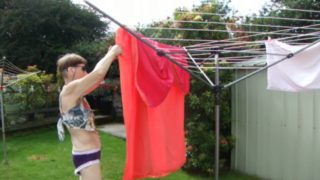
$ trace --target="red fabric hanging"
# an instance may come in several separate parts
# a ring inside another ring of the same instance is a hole
[[[164,176],[173,171],[178,170],[186,161],[185,153],[184,126],[184,97],[189,91],[189,74],[163,57],[159,57],[155,51],[131,35],[123,29],[118,29],[116,37],[116,43],[120,45],[123,51],[119,58],[121,88],[124,118],[127,138],[126,143],[127,147],[126,152],[126,165],[123,178],[125,180],[130,180],[139,178]],[[169,48],[165,51],[172,51],[183,50],[175,47],[158,43],[154,41],[147,40],[156,47]],[[185,59],[185,54],[178,54],[174,57],[181,58],[178,62],[186,64]]]

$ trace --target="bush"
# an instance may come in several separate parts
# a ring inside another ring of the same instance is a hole
[[[12,88],[16,90],[12,97],[12,101],[21,102],[25,103],[25,110],[38,109],[46,107],[53,107],[57,106],[57,86],[51,82],[53,79],[53,74],[47,74],[40,72],[42,73],[34,74],[35,75],[21,74],[17,75],[17,81]],[[35,72],[39,71],[36,66],[31,66],[27,68],[29,72]]]
[[[195,170],[203,172],[210,175],[214,175],[215,153],[215,113],[214,108],[215,102],[213,90],[211,89],[205,84],[197,80],[191,80],[191,90],[189,95],[186,100],[186,130],[187,162],[184,167],[188,170]],[[220,121],[220,163],[220,168],[227,168],[230,163],[231,151],[234,146],[234,139],[231,135],[231,93],[229,88],[221,91]],[[220,74],[222,82],[229,82],[231,78],[231,73],[226,71]],[[214,77],[213,71],[207,71],[206,74],[210,77]]]
[[[4,104],[5,110],[6,122],[8,126],[13,126],[20,123],[24,122],[32,116],[28,117],[27,116],[26,112],[45,108],[58,107],[57,99],[57,86],[51,82],[53,79],[53,74],[46,74],[41,72],[33,75],[27,74],[20,74],[8,77],[7,76],[6,88],[4,94]],[[29,66],[27,71],[32,72],[37,72],[39,71],[36,66]],[[43,114],[34,114],[31,119],[43,119]]]

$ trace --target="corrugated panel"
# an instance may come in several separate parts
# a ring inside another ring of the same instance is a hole
[[[232,101],[232,131],[236,139],[235,149],[232,155],[232,165],[233,169],[268,179],[309,180],[316,179],[320,179],[320,91],[311,91],[300,93],[287,93],[283,92],[266,90],[267,81],[265,72],[256,75],[234,86],[232,90],[233,94]],[[242,71],[238,71],[237,76],[243,76],[246,72]]]

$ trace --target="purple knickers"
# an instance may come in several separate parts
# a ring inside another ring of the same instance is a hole
[[[80,171],[85,168],[92,165],[100,163],[100,153],[101,155],[100,149],[93,149],[95,150],[83,151],[80,152],[72,151],[73,160],[75,167],[75,175],[80,175]]]

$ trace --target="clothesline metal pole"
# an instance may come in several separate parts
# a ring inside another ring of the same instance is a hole
[[[4,95],[3,97],[4,89],[3,83],[4,69],[4,60],[2,63],[2,69],[0,83],[0,95],[1,111],[1,116],[2,128],[2,132],[3,148],[3,164],[8,165],[7,149],[6,142],[5,126],[4,113],[4,99],[3,101]]]
[[[219,180],[219,148],[220,130],[220,104],[221,96],[220,98],[221,92],[220,83],[219,66],[219,62],[218,57],[219,57],[218,53],[216,54],[215,55],[215,84],[216,84],[214,89],[215,107],[215,180]]]
[[[213,86],[214,88],[215,84],[213,84],[209,78],[200,67],[195,60],[185,48],[184,49],[185,51],[195,65],[197,69],[199,69],[201,73],[205,78],[208,82],[208,84],[209,82],[212,88]]]
[[[303,51],[320,42],[320,40],[318,40],[308,45],[293,53],[288,54],[287,56],[281,59],[280,60],[270,64],[270,65],[264,67],[250,73],[238,79],[223,86],[223,88],[227,88],[244,80],[252,76],[269,68],[281,62],[287,60],[285,59],[289,59],[297,54],[298,54]]]
[[[152,45],[145,39],[144,39],[138,35],[121,23],[112,17],[107,14],[91,3],[89,1],[85,0],[84,1],[85,3],[92,8],[98,12],[102,15],[110,20],[125,30],[133,36],[151,48],[158,53],[159,56],[163,56],[167,58],[168,60],[184,70],[189,73],[194,77],[206,84],[210,87],[212,87],[210,84],[199,76],[194,73],[190,71],[185,67],[182,66],[182,65],[175,61],[167,54],[165,52],[158,49]]]

